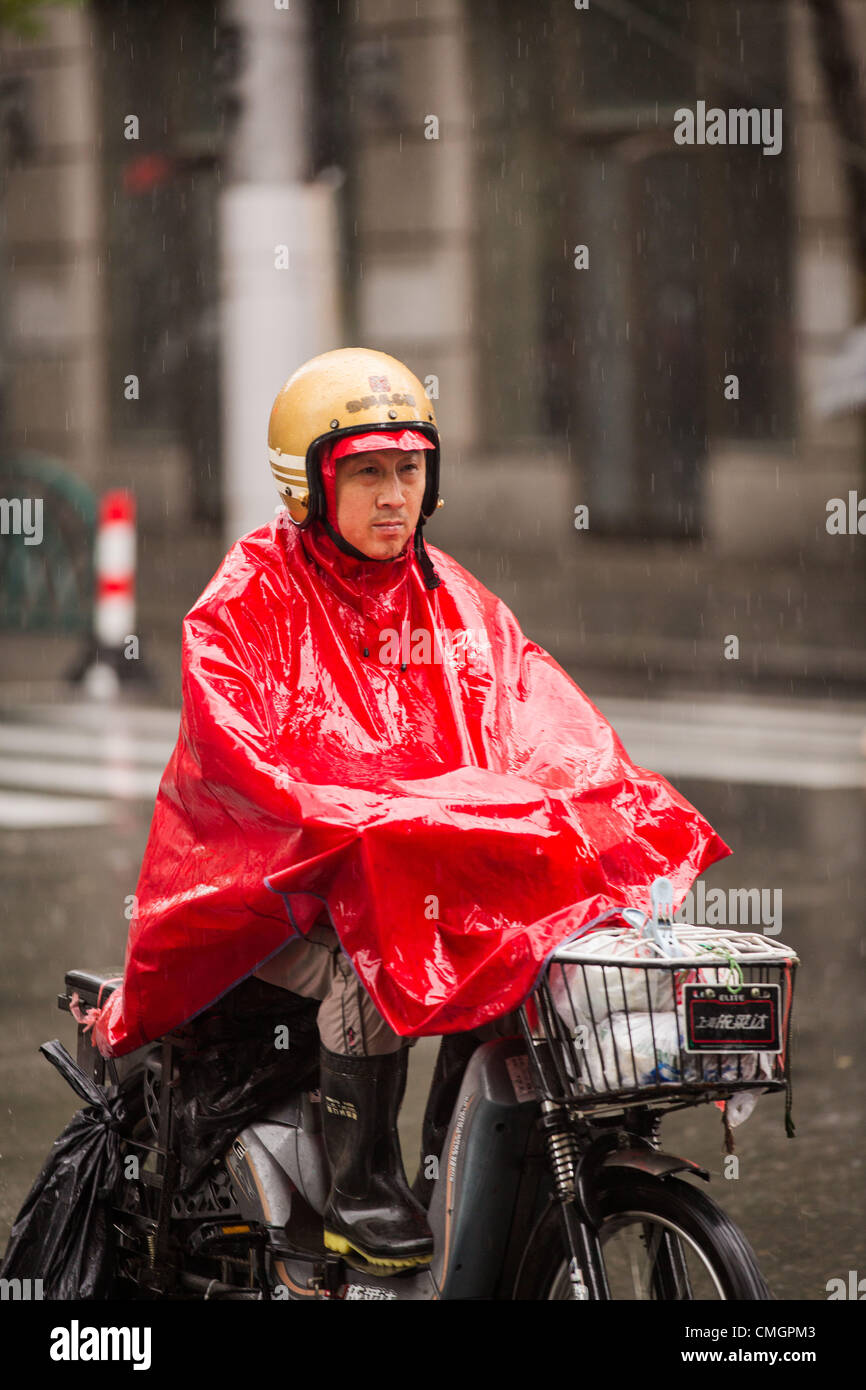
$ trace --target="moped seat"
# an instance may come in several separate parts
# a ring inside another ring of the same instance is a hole
[[[67,1009],[72,995],[77,993],[82,1004],[87,1007],[101,1007],[122,981],[123,966],[116,966],[100,970],[81,969],[68,971],[65,977],[66,994],[58,997],[59,1007]]]

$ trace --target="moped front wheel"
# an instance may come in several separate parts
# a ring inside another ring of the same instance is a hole
[[[711,1198],[685,1181],[670,1177],[656,1178],[627,1169],[608,1169],[604,1175],[604,1187],[599,1195],[603,1219],[598,1235],[611,1299],[630,1301],[692,1301],[769,1300],[773,1297],[762,1275],[755,1256],[744,1235]],[[523,1266],[516,1298],[540,1300],[573,1300],[578,1294],[563,1252],[562,1219],[557,1208],[551,1208],[538,1230]]]

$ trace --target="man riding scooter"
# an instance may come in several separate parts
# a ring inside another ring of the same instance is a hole
[[[105,1055],[120,1055],[177,1028],[251,974],[319,1001],[322,1124],[333,1183],[324,1217],[324,1245],[384,1273],[429,1262],[433,1244],[423,1207],[407,1186],[395,1127],[406,1079],[407,1044],[420,1035],[445,1035],[424,1133],[439,1136],[472,1030],[496,1026],[530,993],[550,952],[641,895],[660,874],[671,878],[678,905],[700,871],[730,851],[703,818],[664,778],[632,764],[610,725],[552,658],[524,636],[508,608],[443,551],[426,549],[422,529],[439,504],[439,438],[433,409],[416,377],[399,361],[369,349],[342,349],[311,359],[290,378],[273,404],[268,437],[269,461],[284,509],[274,521],[238,541],[184,621],[181,734],[161,784],[136,895],[123,983],[101,1011],[92,1035]]]
[[[406,1082],[407,1043],[384,1022],[340,947],[339,938],[327,922],[319,922],[303,940],[293,941],[256,974],[265,981],[323,1001],[317,1016],[321,1045],[320,1074],[323,1133],[333,1181],[325,1214],[324,1244],[330,1249],[357,1254],[388,1269],[427,1262],[432,1257],[433,1239],[422,1207],[409,1190],[403,1166],[396,1121]],[[325,499],[325,511],[301,542],[323,575],[349,583],[353,575],[365,575],[371,561],[383,567],[405,557],[408,544],[416,533],[427,483],[425,453],[435,449],[434,440],[415,429],[369,429],[344,436],[319,451],[318,470]],[[294,499],[309,492],[305,468],[309,430],[319,433],[322,421],[305,422],[317,383],[304,377],[280,393],[270,420],[269,456],[278,488],[294,520],[306,509]],[[383,404],[373,407],[381,423],[390,422]]]

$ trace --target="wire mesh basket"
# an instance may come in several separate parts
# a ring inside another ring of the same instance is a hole
[[[636,1104],[694,1104],[696,1099],[728,1098],[743,1090],[778,1090],[788,1086],[791,1011],[798,958],[790,948],[758,934],[676,923],[669,926],[668,951],[638,929],[627,927],[602,928],[555,952],[535,994],[540,1032],[549,1045],[550,1088],[566,1099],[581,1101],[581,1109],[617,1109]]]

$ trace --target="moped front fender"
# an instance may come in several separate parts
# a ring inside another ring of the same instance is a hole
[[[639,1146],[635,1147],[611,1149],[604,1157],[601,1167],[629,1167],[659,1177],[664,1177],[671,1173],[686,1170],[700,1177],[706,1181],[710,1181],[710,1172],[694,1161],[647,1147]]]
[[[579,1219],[596,1230],[603,1224],[599,1193],[603,1185],[602,1170],[609,1167],[631,1168],[654,1176],[663,1177],[674,1172],[687,1170],[709,1181],[710,1173],[694,1161],[656,1150],[648,1140],[639,1135],[610,1131],[598,1136],[582,1154],[577,1165],[574,1186],[574,1201]]]

